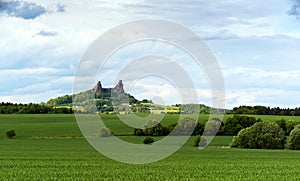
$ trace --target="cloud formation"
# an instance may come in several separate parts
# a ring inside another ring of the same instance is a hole
[[[186,1],[182,0],[164,1],[155,0],[151,1],[130,0],[124,1],[92,0],[88,3],[79,0],[65,1],[60,5],[58,1],[34,0],[14,0],[10,1],[0,1],[1,28],[0,55],[0,101],[25,102],[36,102],[45,101],[52,97],[72,93],[73,76],[77,65],[85,51],[92,42],[103,33],[120,24],[139,19],[161,19],[168,20],[182,24],[202,37],[216,56],[222,68],[228,92],[227,108],[244,104],[254,105],[259,104],[290,107],[299,105],[300,98],[297,92],[300,87],[297,83],[300,79],[299,49],[300,45],[299,22],[299,14],[300,0],[295,1],[269,0],[255,0],[251,1],[239,0],[212,1],[198,0]],[[136,43],[131,47],[127,45],[124,51],[120,50],[113,55],[107,64],[103,73],[99,77],[104,86],[113,86],[114,78],[125,64],[140,56],[162,53],[167,57],[177,61],[195,80],[201,103],[210,104],[210,90],[203,70],[192,62],[192,58],[169,45],[163,46],[158,43],[140,44]],[[151,98],[156,95],[164,97],[167,104],[176,102],[176,92],[169,84],[153,84],[152,79],[136,85],[136,89],[130,90],[133,95],[139,98]],[[144,67],[135,67],[142,72]]]
[[[65,5],[59,4],[55,5],[52,9],[47,9],[47,8],[43,6],[32,2],[20,1],[6,1],[4,2],[0,2],[0,12],[5,14],[8,16],[20,18],[25,19],[34,19],[46,13],[57,12],[64,12],[65,10]]]
[[[293,16],[294,16],[298,19],[300,19],[300,0],[295,0],[295,3],[287,13],[288,15]]]
[[[54,31],[50,31],[42,30],[40,32],[35,35],[46,36],[56,36],[58,33]]]

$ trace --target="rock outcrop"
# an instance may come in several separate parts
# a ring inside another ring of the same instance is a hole
[[[94,87],[92,91],[94,92],[92,93],[111,93],[122,94],[126,93],[124,92],[122,80],[119,80],[118,84],[113,88],[103,88],[100,81],[98,81],[96,85]]]

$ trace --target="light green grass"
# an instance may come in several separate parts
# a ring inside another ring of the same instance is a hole
[[[33,115],[23,114],[1,115],[0,113],[0,138],[7,130],[12,129],[16,129],[18,137],[34,137],[49,136],[74,137],[78,137],[82,136],[82,135],[77,125],[74,115],[64,114],[41,114]],[[119,119],[117,115],[113,114],[111,115],[107,114],[103,114],[101,117],[107,127],[111,129],[114,133],[119,134],[133,134],[133,128],[128,126]],[[287,120],[293,119],[294,120],[300,120],[300,116],[282,116],[248,115],[258,118],[260,118],[264,121],[275,121],[283,118]],[[166,114],[161,122],[162,125],[166,126],[172,123],[177,122],[179,118],[179,114]],[[208,114],[203,114],[199,116],[199,122],[205,122],[208,118]],[[225,120],[233,115],[225,115],[223,120]],[[122,115],[130,117],[132,115]],[[148,116],[146,115],[139,115],[142,116]]]
[[[191,137],[181,149],[171,156],[158,162],[142,165],[133,165],[117,162],[105,157],[96,151],[86,142],[84,138],[80,138],[81,134],[75,120],[74,115],[0,115],[0,134],[4,134],[7,129],[15,129],[18,136],[14,139],[0,139],[0,180],[295,180],[299,179],[300,172],[299,167],[300,152],[287,150],[253,150],[221,148],[221,146],[227,146],[231,141],[232,137],[228,136],[217,136],[206,149],[201,150],[192,146],[193,144],[193,137]],[[117,129],[124,130],[122,125],[115,115],[105,115],[103,118],[105,123]],[[134,143],[141,143],[144,137],[124,136],[120,138],[126,141]],[[177,115],[166,115],[163,125],[174,121]],[[263,120],[268,121],[273,121],[279,117],[271,116],[262,116]],[[298,116],[290,119],[300,120]],[[199,119],[204,120],[206,115]],[[153,139],[160,139],[160,136]]]
[[[93,180],[99,180],[103,179],[112,180],[267,180],[295,180],[299,178],[300,171],[299,169],[300,163],[296,161],[300,159],[300,152],[294,151],[280,150],[275,151],[271,150],[251,150],[220,148],[207,148],[203,150],[187,145],[182,148],[173,155],[161,161],[149,164],[141,165],[133,165],[116,162],[105,157],[96,151],[83,139],[14,139],[12,140],[4,139],[0,141],[0,165],[1,169],[0,176],[1,180]]]

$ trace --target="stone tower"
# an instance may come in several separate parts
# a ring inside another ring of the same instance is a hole
[[[96,85],[95,85],[93,89],[93,93],[102,92],[102,86],[100,81],[98,81]]]
[[[124,94],[124,92],[122,80],[119,80],[118,84],[112,89],[112,92],[115,93],[120,94]]]

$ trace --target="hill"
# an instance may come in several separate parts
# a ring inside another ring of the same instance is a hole
[[[99,80],[92,89],[85,91],[79,93],[74,95],[66,95],[51,99],[47,103],[48,106],[57,107],[72,107],[72,100],[75,100],[76,111],[84,113],[92,113],[96,112],[105,113],[125,113],[125,114],[133,112],[136,113],[146,113],[163,114],[170,113],[168,114],[189,113],[198,112],[200,107],[200,113],[206,114],[210,113],[211,107],[201,104],[192,104],[183,106],[179,104],[166,106],[164,105],[153,104],[152,101],[146,99],[138,100],[133,96],[125,92],[122,80],[120,80],[114,87],[110,88],[104,88]],[[94,106],[96,104],[96,111]]]
[[[116,86],[112,88],[106,88],[102,87],[101,81],[98,81],[92,89],[85,91],[79,93],[74,95],[66,95],[51,99],[47,103],[47,105],[55,107],[72,107],[72,101],[76,99],[76,110],[83,112],[101,112],[126,111],[130,111],[129,108],[133,105],[141,105],[138,107],[143,107],[141,103],[151,103],[147,100],[140,101],[124,91],[122,80],[120,80]],[[96,104],[96,110],[89,109],[89,105]],[[134,109],[140,112],[146,112],[150,109]],[[143,106],[146,107],[148,106]]]

